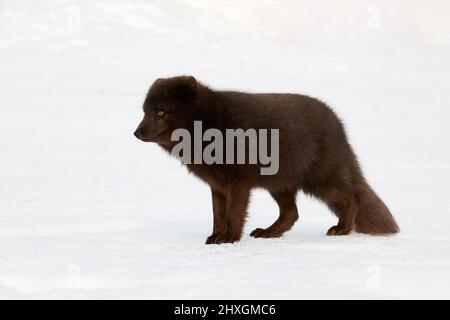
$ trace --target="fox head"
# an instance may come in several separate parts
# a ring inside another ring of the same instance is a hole
[[[193,76],[180,76],[170,78],[158,79],[153,83],[149,90],[143,105],[144,116],[134,133],[137,138],[145,142],[152,142],[167,146],[170,144],[172,132],[176,129],[181,128],[189,129],[192,125],[195,116],[199,91],[201,86]]]

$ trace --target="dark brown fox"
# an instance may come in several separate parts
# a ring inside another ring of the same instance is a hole
[[[145,114],[135,133],[136,137],[147,142],[154,142],[170,153],[178,142],[171,139],[172,131],[183,127],[193,135],[194,121],[201,121],[204,129],[215,128],[223,132],[227,129],[279,129],[279,168],[277,173],[272,175],[260,175],[261,164],[187,164],[188,169],[211,187],[214,222],[212,234],[206,240],[207,244],[231,243],[240,240],[247,213],[250,191],[254,188],[263,188],[268,190],[279,206],[279,218],[268,228],[256,228],[250,235],[257,238],[268,238],[279,237],[289,230],[297,220],[296,194],[300,190],[325,202],[338,219],[338,223],[327,231],[327,235],[347,235],[353,230],[374,235],[397,233],[399,229],[390,211],[365,180],[355,155],[348,141],[342,124],[334,112],[324,103],[308,96],[296,94],[254,94],[239,92],[213,90],[199,82],[190,75],[156,80],[147,94],[143,108]]]

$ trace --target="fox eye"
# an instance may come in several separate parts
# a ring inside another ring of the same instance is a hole
[[[165,115],[166,113],[164,111],[160,110],[158,111],[157,112],[158,117],[161,117]]]

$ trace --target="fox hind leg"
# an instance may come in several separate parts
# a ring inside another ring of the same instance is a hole
[[[355,221],[358,211],[358,207],[355,198],[351,197],[350,199],[342,201],[336,203],[328,204],[331,210],[337,215],[339,220],[337,225],[333,226],[327,231],[327,235],[331,236],[334,235],[348,235],[355,227]]]

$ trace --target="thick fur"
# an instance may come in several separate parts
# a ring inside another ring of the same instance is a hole
[[[145,116],[134,134],[143,141],[155,142],[169,152],[177,142],[171,141],[171,132],[177,128],[185,128],[192,133],[194,120],[202,120],[203,129],[216,128],[223,132],[227,129],[279,129],[279,172],[274,175],[260,175],[260,164],[253,165],[189,164],[187,169],[211,186],[214,218],[213,232],[205,243],[224,243],[237,241],[241,238],[251,189],[260,187],[268,190],[280,208],[279,217],[270,227],[253,230],[252,236],[265,238],[278,237],[291,228],[298,218],[298,214],[295,199],[299,190],[326,203],[339,220],[337,224],[328,230],[327,235],[344,235],[354,231],[372,234],[387,234],[399,232],[397,224],[386,206],[365,181],[356,157],[348,141],[342,124],[334,112],[324,103],[308,96],[297,94],[253,94],[240,92],[212,90],[189,75],[157,80],[150,89],[144,103]]]

